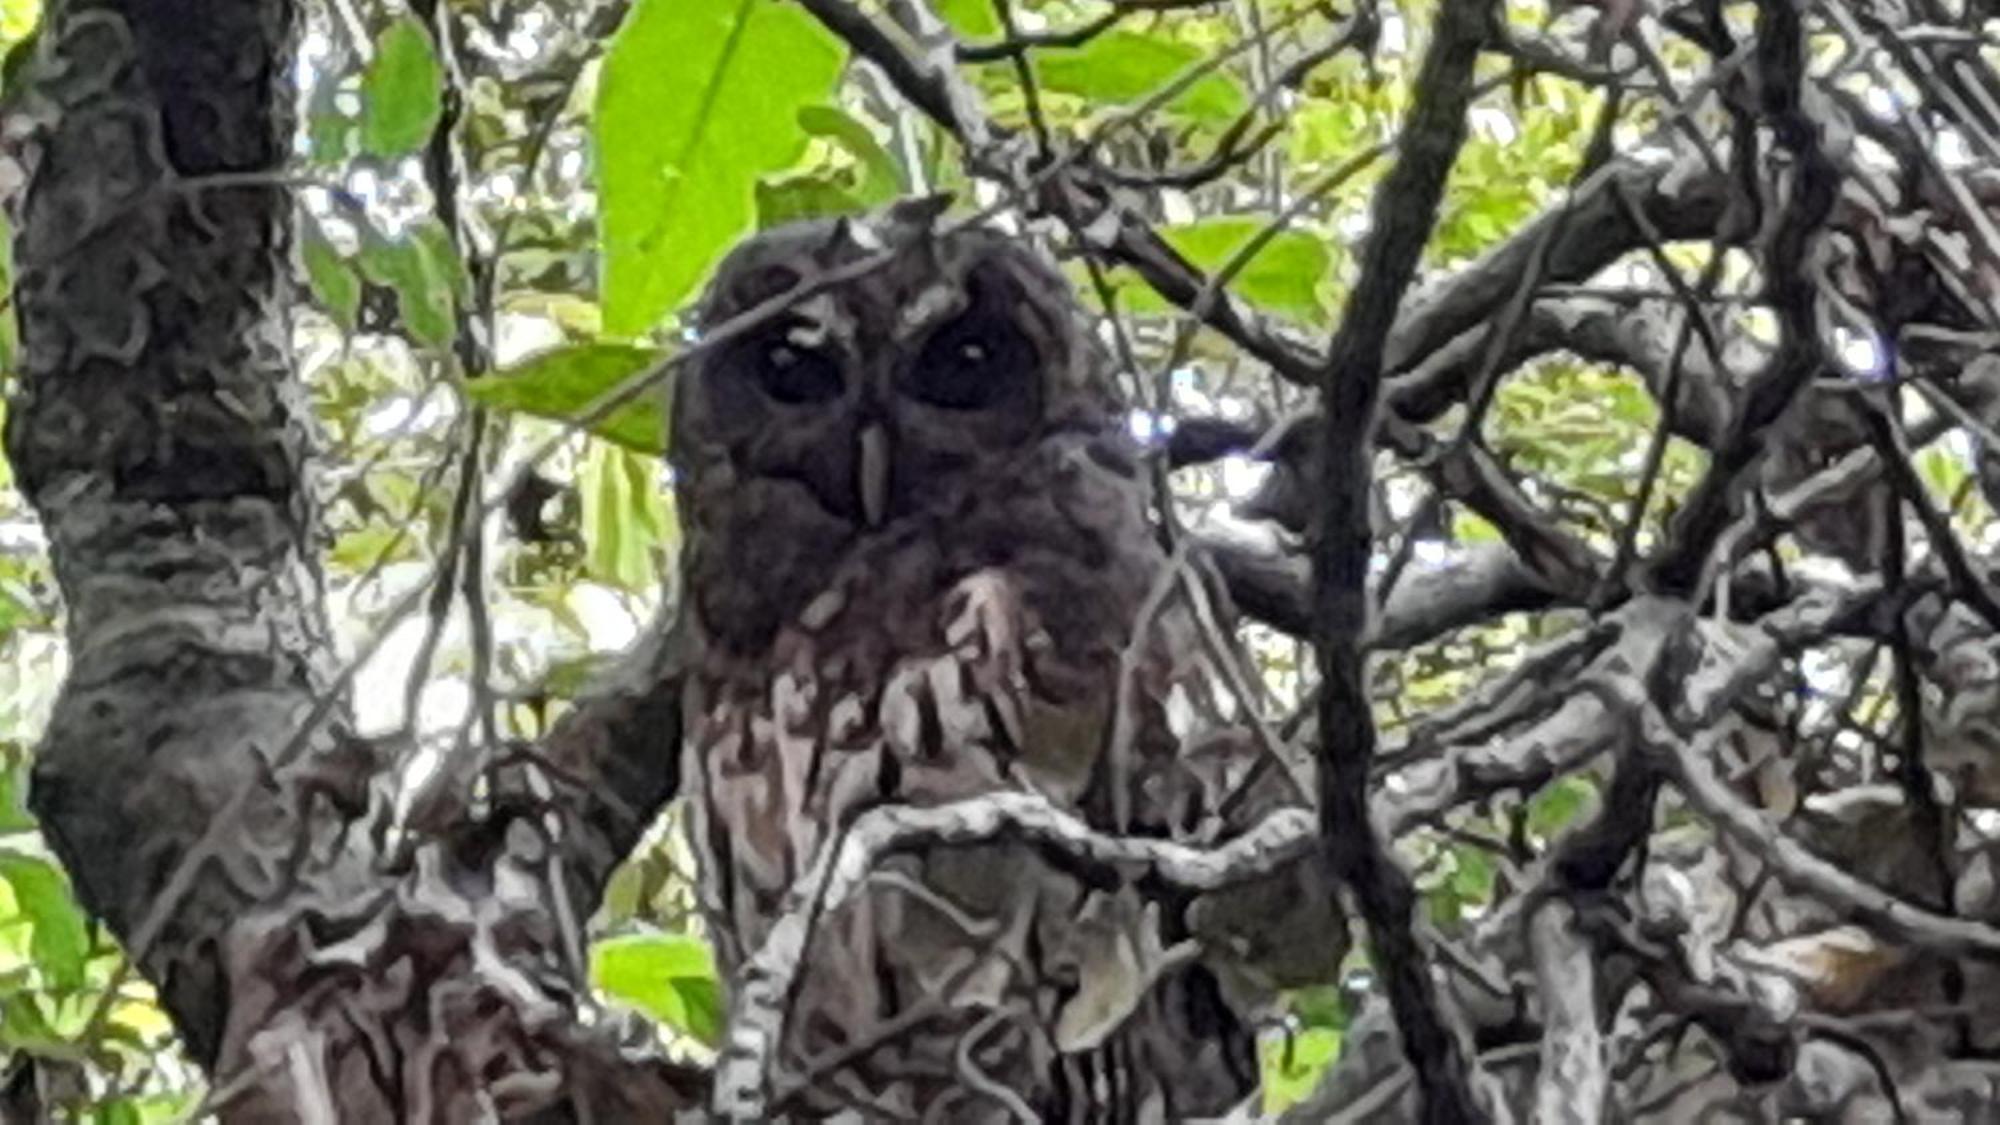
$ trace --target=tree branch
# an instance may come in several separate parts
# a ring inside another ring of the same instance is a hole
[[[1716,542],[1725,528],[1742,476],[1764,450],[1764,434],[1822,366],[1814,281],[1806,253],[1840,195],[1840,174],[1819,146],[1819,126],[1808,117],[1801,103],[1806,67],[1801,19],[1790,0],[1758,0],[1756,53],[1757,83],[1775,139],[1792,156],[1788,191],[1770,234],[1761,265],[1767,298],[1779,317],[1781,334],[1778,351],[1766,375],[1750,386],[1726,436],[1715,448],[1711,466],[1674,520],[1670,546],[1652,567],[1652,578],[1662,589],[1679,592],[1693,591]],[[1738,137],[1739,146],[1753,143],[1749,137]]]
[[[567,1113],[661,1120],[701,1098],[702,1076],[667,1064],[641,1040],[621,1042],[611,1021],[578,1018],[592,1002],[564,936],[566,897],[549,886],[550,858],[573,846],[560,802],[496,785],[494,816],[392,848],[394,755],[350,733],[344,672],[326,627],[317,552],[324,535],[306,478],[314,429],[289,350],[291,200],[275,172],[291,148],[293,3],[264,0],[77,0],[49,5],[43,37],[56,66],[24,94],[45,101],[43,153],[21,209],[18,298],[25,347],[21,385],[9,412],[8,451],[45,525],[69,612],[70,672],[38,753],[33,805],[85,904],[126,941],[231,1118],[287,1120],[318,1112],[385,1120]],[[656,715],[628,702],[587,707],[551,741],[550,757],[597,781],[672,734],[631,729]],[[570,879],[600,879],[650,808],[598,824],[606,798],[579,806],[590,823]],[[588,761],[608,740],[624,740],[615,759]],[[642,804],[663,786],[631,785]],[[79,236],[76,215],[99,216]]]
[[[1483,1120],[1467,1074],[1465,1050],[1432,985],[1428,957],[1413,933],[1414,889],[1376,833],[1367,805],[1376,738],[1365,673],[1368,568],[1372,554],[1373,428],[1385,367],[1384,351],[1400,304],[1435,221],[1446,178],[1464,139],[1475,63],[1494,14],[1487,0],[1445,0],[1416,81],[1416,100],[1399,140],[1400,156],[1378,189],[1360,271],[1322,374],[1319,475],[1321,508],[1313,525],[1313,619],[1316,656],[1321,675],[1319,709],[1319,810],[1323,845],[1361,906],[1409,1060],[1419,1077],[1423,1120],[1441,1125]]]
[[[820,850],[810,869],[796,880],[764,941],[745,965],[733,994],[726,1047],[715,1072],[715,1110],[723,1120],[750,1122],[768,1120],[769,1069],[782,1036],[791,988],[803,966],[815,920],[839,908],[861,890],[884,859],[904,849],[978,843],[1009,837],[1053,847],[1071,859],[1127,880],[1152,879],[1185,891],[1212,891],[1265,875],[1310,853],[1317,837],[1310,813],[1297,808],[1277,811],[1225,843],[1206,850],[1165,840],[1103,834],[1039,796],[1021,792],[998,792],[939,806],[885,805],[868,810]]]
[[[1510,613],[1543,609],[1564,603],[1564,596],[1546,586],[1505,544],[1484,544],[1465,549],[1448,562],[1405,570],[1370,626],[1366,644],[1371,651],[1400,650],[1429,642],[1453,630]],[[1200,547],[1222,577],[1236,607],[1250,618],[1301,640],[1311,636],[1309,564],[1302,553],[1258,546],[1213,534],[1200,536]]]

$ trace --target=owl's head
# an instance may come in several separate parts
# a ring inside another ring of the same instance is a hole
[[[1067,280],[1033,250],[999,231],[971,228],[947,232],[890,218],[813,221],[775,229],[745,242],[724,261],[700,310],[700,324],[714,343],[680,373],[674,389],[672,458],[689,536],[689,590],[710,622],[749,637],[767,635],[776,615],[795,611],[842,553],[957,503],[1055,432],[1115,428],[1116,413],[1102,354],[1083,329]]]

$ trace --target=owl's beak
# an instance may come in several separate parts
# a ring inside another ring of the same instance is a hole
[[[865,524],[872,528],[881,526],[887,514],[889,487],[891,476],[889,435],[885,427],[877,422],[863,427],[859,435],[857,482]]]

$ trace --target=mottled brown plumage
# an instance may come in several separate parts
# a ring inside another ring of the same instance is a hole
[[[673,458],[685,531],[684,590],[702,657],[690,678],[685,768],[706,904],[725,971],[755,950],[790,885],[856,813],[881,802],[940,803],[1008,789],[1036,791],[1104,830],[1212,844],[1295,796],[1288,772],[1266,763],[1213,659],[1226,652],[1201,632],[1210,587],[1193,567],[1182,580],[1152,523],[1150,478],[1064,279],[1024,246],[993,230],[933,234],[922,222],[804,223],[757,237],[725,262],[703,311],[709,330],[833,270],[854,274],[708,353],[675,387]],[[1207,901],[1081,869],[1048,850],[1002,842],[900,855],[877,875],[868,897],[819,921],[772,1083],[781,1111],[806,1117],[850,1108],[871,1119],[1174,1119],[1223,1113],[1255,1091],[1250,1007],[1273,979],[1299,976],[1296,947],[1270,957],[1275,900],[1308,925],[1314,972],[1340,957],[1346,933],[1324,884],[1298,870]]]

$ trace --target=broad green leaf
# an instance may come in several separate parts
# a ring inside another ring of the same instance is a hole
[[[756,187],[757,226],[763,230],[793,221],[859,213],[891,201],[901,193],[904,181],[900,167],[863,122],[832,106],[816,105],[802,108],[798,113],[799,124],[808,134],[829,140],[854,160],[853,169],[820,167],[760,180]]]
[[[610,939],[597,944],[592,951],[592,981],[603,991],[704,1044],[714,1045],[720,1038],[723,1014],[720,989],[711,950],[700,939],[684,935],[643,935]]]
[[[1306,232],[1288,230],[1277,233],[1234,274],[1229,287],[1234,294],[1267,310],[1313,324],[1324,319],[1324,310],[1316,295],[1318,283],[1330,273],[1332,258],[1323,242]],[[1212,274],[1231,262],[1237,252],[1262,230],[1265,223],[1255,218],[1216,218],[1160,228],[1161,236],[1191,262]],[[1134,312],[1162,312],[1170,307],[1148,285],[1122,267],[1110,274],[1123,305]]]
[[[32,927],[31,951],[39,967],[56,988],[68,990],[82,987],[89,948],[88,925],[60,870],[42,858],[11,852],[0,852],[0,879],[7,881],[19,910]]]
[[[1313,1090],[1327,1067],[1338,1058],[1343,1040],[1343,1031],[1316,1026],[1290,1036],[1270,1036],[1260,1042],[1265,1114],[1276,1114],[1298,1102]]]
[[[1109,104],[1138,102],[1208,57],[1208,52],[1194,45],[1128,29],[1113,29],[1076,48],[1051,50],[1036,55],[1036,76],[1043,88]],[[1250,103],[1242,87],[1225,71],[1213,71],[1197,79],[1163,108],[1199,121],[1224,122],[1242,113]]]
[[[631,377],[659,364],[664,354],[656,350],[618,344],[591,344],[543,352],[497,375],[470,381],[465,389],[472,399],[490,407],[564,421],[578,416],[596,400]],[[636,452],[657,455],[666,449],[665,391],[653,387],[619,406],[604,419],[588,427],[589,431]]]
[[[649,590],[658,584],[659,574],[655,550],[667,541],[671,518],[657,460],[604,442],[591,442],[579,475],[582,533],[585,543],[584,571],[587,576],[628,590]]]
[[[862,174],[853,194],[864,206],[873,207],[886,203],[903,193],[905,181],[900,165],[864,122],[834,106],[815,105],[802,108],[798,115],[800,125],[810,134],[832,140],[854,158]]]
[[[866,210],[868,206],[840,185],[817,175],[803,175],[759,182],[756,188],[757,226],[763,230],[799,220],[858,213]]]
[[[413,18],[405,16],[388,25],[377,39],[375,55],[362,79],[363,112],[361,126],[362,145],[369,153],[386,158],[414,151],[427,142],[441,114],[442,71],[425,28]]]
[[[438,348],[449,345],[455,335],[454,295],[460,286],[460,266],[451,256],[439,257],[439,247],[449,248],[449,242],[426,228],[442,229],[434,220],[427,220],[393,240],[371,229],[365,233],[357,263],[363,277],[395,291],[403,321],[415,342]]]
[[[38,28],[42,6],[41,0],[0,0],[0,43],[12,44],[21,41]]]
[[[728,245],[750,230],[755,219],[754,187],[760,177],[790,167],[808,139],[798,120],[799,110],[825,100],[841,70],[844,54],[836,40],[800,8],[761,0],[638,0],[604,62],[594,126],[603,244],[605,331],[623,337],[643,333],[681,303],[712,270]]]
[[[344,260],[316,226],[310,226],[303,239],[302,257],[314,296],[340,326],[349,331],[355,329],[362,293],[362,286],[351,265]]]
[[[1274,310],[1313,319],[1321,312],[1314,290],[1331,268],[1331,256],[1322,241],[1304,232],[1287,230],[1279,233],[1257,252],[1231,282],[1232,290],[1249,301]],[[1191,260],[1210,272],[1221,268],[1265,226],[1264,220],[1251,218],[1222,218],[1162,229],[1163,238]]]
[[[1003,31],[992,0],[938,0],[935,6],[937,14],[960,36],[967,39],[999,38]]]

